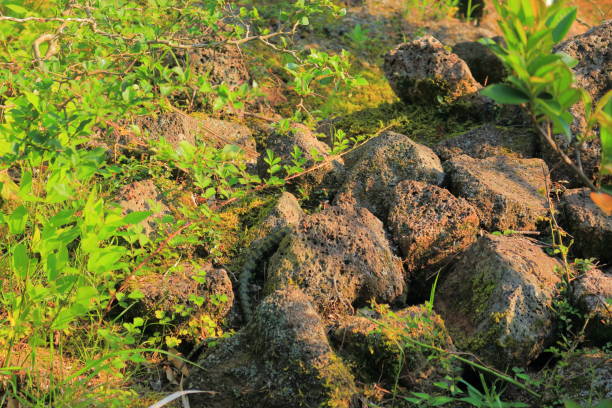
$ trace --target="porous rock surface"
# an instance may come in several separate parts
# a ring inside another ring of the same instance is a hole
[[[123,120],[118,123],[111,133],[98,128],[85,145],[95,148],[99,147],[115,155],[119,152],[130,155],[146,153],[151,154],[151,146],[150,141],[158,141],[163,138],[173,149],[179,149],[182,142],[186,142],[193,145],[204,143],[208,146],[220,149],[227,145],[236,145],[244,152],[246,164],[254,164],[258,155],[252,131],[244,124],[202,116],[190,115],[180,112],[170,112],[157,115],[142,116],[129,120]],[[132,128],[137,127],[139,131]]]
[[[532,130],[524,128],[508,127],[497,126],[492,123],[487,123],[463,133],[448,138],[437,144],[433,149],[443,161],[448,160],[455,156],[463,154],[475,158],[482,159],[487,157],[504,155],[512,157],[525,158],[530,158],[535,157],[537,150],[537,136]]]
[[[250,75],[247,66],[247,58],[239,46],[232,44],[227,44],[223,42],[223,38],[226,38],[227,33],[221,34],[211,32],[211,28],[204,25],[198,25],[196,29],[200,29],[202,42],[208,42],[219,41],[220,43],[215,45],[184,50],[179,49],[175,50],[176,59],[187,69],[190,69],[195,76],[205,76],[212,85],[217,85],[225,83],[232,88],[244,84],[250,80]],[[220,30],[231,27],[220,24],[216,28]],[[175,64],[174,58],[167,58],[171,65]]]
[[[213,118],[199,117],[182,113],[175,112],[162,114],[156,117],[150,116],[137,118],[133,123],[155,140],[163,138],[175,148],[179,148],[180,142],[184,141],[194,144],[198,142],[204,142],[219,149],[228,144],[236,145],[244,151],[248,159],[252,162],[256,157],[255,141],[249,128],[241,124]]]
[[[561,281],[556,269],[561,267],[561,262],[548,256],[541,248],[525,238],[508,236],[485,235],[474,244],[459,259],[439,283],[435,299],[435,309],[443,318],[455,345],[461,350],[471,351],[488,363],[501,369],[514,366],[525,366],[536,358],[551,339],[554,325],[554,316],[550,306],[558,292],[557,286]]]
[[[269,261],[265,291],[269,293],[292,284],[299,286],[305,293],[313,298],[314,304],[324,318],[333,319],[353,312],[353,306],[357,303],[361,305],[372,299],[385,303],[393,302],[404,290],[404,276],[400,260],[393,255],[383,229],[382,223],[366,209],[347,206],[332,206],[321,212],[304,217],[297,228],[283,239],[278,250]]]
[[[479,219],[476,211],[465,199],[454,197],[448,190],[432,185],[415,181],[402,181],[396,188],[387,221],[387,225],[399,247],[406,268],[412,273],[418,275],[411,278],[419,280],[427,279],[427,272],[431,272],[444,265],[456,254],[465,249],[475,241],[479,226]]]
[[[385,219],[395,186],[402,180],[415,180],[433,184],[441,184],[444,178],[444,173],[440,160],[430,148],[415,142],[407,136],[393,132],[386,132],[371,140],[355,152],[351,158],[354,163],[348,172],[344,183],[341,187],[335,199],[336,203],[344,202],[369,209],[372,213],[381,219]]]
[[[589,318],[589,323],[587,327],[587,333],[594,341],[602,344],[612,339],[612,308],[608,302],[608,299],[612,298],[612,273],[605,273],[599,269],[592,269],[572,281],[572,297],[574,304],[578,307],[585,317]]]
[[[255,242],[282,228],[290,226],[297,226],[299,222],[305,215],[296,197],[292,194],[288,192],[283,192],[279,197],[277,201],[257,227]]]
[[[326,406],[348,408],[352,396],[356,391],[353,377],[342,361],[333,351],[329,344],[323,322],[318,315],[308,296],[295,287],[287,286],[283,290],[275,291],[259,305],[250,323],[236,335],[224,340],[208,355],[202,357],[198,363],[203,369],[193,369],[187,384],[188,389],[208,390],[212,393],[190,395],[190,402],[194,407],[225,408],[311,407]]]
[[[422,306],[413,306],[380,316],[376,316],[376,321],[363,316],[351,316],[344,319],[332,330],[332,338],[340,355],[348,357],[357,367],[356,371],[367,382],[383,380],[386,386],[392,386],[398,377],[400,385],[415,391],[426,392],[436,391],[432,383],[443,380],[447,375],[457,374],[460,370],[459,366],[448,354],[437,358],[431,358],[432,352],[417,346],[410,341],[416,341],[453,352],[454,347],[440,316]]]
[[[489,231],[502,230],[534,230],[541,219],[548,214],[548,204],[546,196],[546,188],[548,171],[545,163],[540,159],[523,159],[504,156],[496,156],[483,159],[475,159],[465,155],[460,155],[445,162],[444,167],[450,177],[450,191],[457,196],[464,198],[475,207],[479,215],[482,226]]]
[[[124,215],[135,212],[160,210],[156,213],[152,214],[140,224],[143,228],[143,232],[150,237],[154,235],[158,225],[158,219],[162,216],[171,212],[165,203],[162,195],[151,179],[137,181],[122,187],[117,193],[115,199],[121,209]]]
[[[267,178],[269,166],[264,160],[267,156],[266,150],[271,150],[276,156],[282,158],[281,165],[292,165],[292,155],[295,145],[302,151],[302,158],[306,159],[303,168],[308,169],[316,165],[321,165],[321,167],[295,180],[299,184],[303,186],[314,186],[322,183],[333,186],[340,182],[344,173],[343,159],[339,156],[335,157],[330,156],[330,149],[328,145],[319,139],[305,124],[292,124],[291,130],[287,133],[283,133],[273,130],[267,135],[265,145],[257,146],[261,153],[257,165],[257,170],[260,177]],[[317,157],[324,160],[316,160]]]
[[[460,97],[477,92],[482,87],[473,77],[466,63],[455,54],[451,53],[434,37],[427,35],[410,42],[401,44],[389,52],[385,57],[383,69],[386,77],[397,96],[406,103],[435,103],[439,96],[449,103],[457,101]]]
[[[584,33],[573,37],[559,44],[555,47],[554,52],[562,52],[578,60],[578,64],[572,68],[576,78],[577,85],[587,90],[595,100],[599,100],[612,86],[612,20],[607,20],[600,25],[595,27]]]
[[[566,190],[562,197],[562,206],[563,214],[562,221],[564,228],[574,237],[574,243],[572,247],[576,252],[578,256],[585,258],[595,257],[604,263],[608,263],[612,262],[612,216],[608,216],[591,200],[589,194],[591,190],[585,189],[576,189]]]

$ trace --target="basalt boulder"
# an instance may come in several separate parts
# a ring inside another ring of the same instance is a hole
[[[596,349],[585,349],[574,353],[563,360],[563,364],[559,364],[551,370],[547,370],[541,378],[546,381],[558,386],[547,387],[543,396],[536,402],[539,406],[543,402],[553,404],[561,400],[565,401],[570,400],[582,406],[604,406],[608,404],[599,404],[605,400],[610,401],[612,397],[612,358],[610,354]]]
[[[432,36],[427,35],[410,42],[401,44],[389,52],[385,57],[383,69],[386,77],[397,96],[406,103],[437,103],[439,98],[448,103],[456,102],[460,98],[466,95],[474,93],[483,88],[473,77],[467,64],[455,54],[447,50],[444,45]]]
[[[478,213],[482,226],[489,231],[504,230],[536,230],[538,222],[548,215],[548,202],[546,197],[548,178],[548,170],[546,164],[540,159],[523,159],[505,156],[496,156],[483,159],[477,159],[464,155],[451,158],[443,164],[449,176],[450,184],[450,191],[455,195],[464,198],[475,207]]]
[[[444,178],[444,173],[440,160],[430,148],[415,142],[407,136],[393,132],[386,132],[371,140],[359,149],[355,151],[349,159],[353,163],[335,199],[336,203],[344,202],[366,208],[379,218],[385,219],[392,199],[395,186],[403,180],[414,180],[434,184],[441,184]]]
[[[589,30],[585,33],[575,36],[559,44],[554,48],[554,52],[564,53],[574,58],[579,62],[572,69],[576,79],[577,86],[586,90],[590,95],[595,103],[612,88],[612,20],[607,20],[602,24]],[[601,145],[599,137],[595,137],[583,144],[580,154],[582,166],[586,175],[590,178],[594,178],[599,170],[601,154]],[[582,185],[570,167],[560,161],[553,149],[548,144],[541,142],[542,157],[551,165],[558,165],[559,169],[552,174],[555,179],[568,181],[570,187],[577,187]],[[586,126],[584,107],[581,103],[577,103],[570,110],[574,118],[571,128],[574,138],[585,130]],[[563,147],[570,157],[574,158],[576,154],[574,145],[562,136],[557,135],[555,139],[559,145]]]
[[[156,234],[159,224],[160,218],[164,215],[170,215],[170,210],[162,194],[150,178],[145,180],[137,181],[124,186],[117,192],[115,200],[121,209],[124,215],[134,212],[149,211],[153,213],[139,225],[147,236],[152,237]]]
[[[434,382],[443,380],[446,376],[458,374],[461,370],[458,364],[449,354],[441,355],[418,345],[414,341],[443,349],[451,352],[455,350],[441,317],[421,304],[421,306],[413,306],[391,313],[375,314],[376,321],[365,316],[350,316],[340,322],[331,330],[331,336],[340,355],[345,356],[356,366],[361,380],[367,383],[374,382],[381,382],[387,387],[393,386],[398,378],[399,385],[413,391],[426,392],[440,391],[435,389]]]
[[[394,256],[384,232],[382,223],[365,208],[346,206],[332,206],[321,212],[304,217],[296,228],[283,239],[277,251],[269,261],[266,276],[265,292],[269,293],[289,285],[296,285],[312,298],[315,306],[324,318],[332,320],[353,312],[355,307],[363,306],[372,299],[385,303],[390,303],[397,299],[404,291],[404,275],[400,260]]]
[[[487,123],[463,133],[448,138],[433,147],[433,149],[443,161],[448,160],[456,156],[464,154],[473,158],[481,159],[493,156],[499,156],[503,155],[512,157],[523,158],[530,158],[535,157],[537,150],[537,135],[531,129],[523,128],[497,126],[491,123]]]
[[[456,198],[446,189],[416,181],[403,181],[396,187],[394,197],[387,220],[387,225],[402,255],[404,265],[410,274],[411,282],[409,294],[426,288],[428,279],[436,274],[437,270],[450,262],[455,256],[473,243],[479,230],[479,218],[475,209],[464,198]],[[429,292],[425,290],[415,295],[428,296]]]
[[[604,344],[612,339],[612,309],[608,301],[612,296],[612,269],[607,274],[599,269],[592,269],[572,281],[572,298],[574,303],[589,321],[587,328],[587,334],[593,341],[600,344]]]
[[[563,215],[561,220],[564,227],[574,237],[574,243],[572,247],[577,256],[585,258],[593,257],[598,258],[601,262],[608,263],[612,262],[612,217],[605,214],[591,199],[589,195],[590,190],[585,189],[574,189],[568,190],[563,194],[561,206]]]
[[[525,366],[535,359],[554,337],[554,313],[551,308],[554,299],[559,292],[558,286],[561,282],[559,275],[562,265],[558,260],[549,256],[537,245],[522,237],[485,235],[468,249],[444,276],[439,284],[435,298],[435,309],[442,316],[454,342],[458,349],[472,352],[484,361],[501,369],[516,366]]]
[[[207,393],[190,395],[191,406],[215,408],[261,408],[312,407],[324,406],[348,408],[356,389],[352,375],[343,362],[333,351],[327,339],[325,327],[309,297],[295,287],[288,286],[267,297],[258,307],[251,322],[242,330],[232,337],[220,341],[219,345],[209,354],[202,357],[198,362],[200,369],[193,369],[186,385],[190,389],[206,390]]]
[[[192,327],[198,326],[205,330],[210,329],[224,320],[231,310],[234,299],[233,285],[227,271],[221,268],[215,268],[211,264],[199,265],[187,262],[183,262],[177,266],[166,270],[134,277],[126,282],[129,292],[139,293],[143,295],[124,313],[124,318],[143,317],[150,321],[160,320],[176,325],[189,321],[193,322]],[[206,329],[202,323],[206,321],[214,324]],[[201,333],[203,337],[212,336],[215,332]]]
[[[271,129],[264,142],[257,147],[261,154],[258,160],[257,167],[258,174],[263,178],[271,177],[268,172],[269,164],[265,161],[267,157],[267,150],[272,151],[276,157],[281,159],[281,165],[293,166],[295,147],[299,149],[300,153],[299,160],[303,161],[300,166],[304,169],[309,169],[315,166],[319,167],[305,175],[292,181],[305,188],[311,189],[318,186],[333,188],[341,182],[344,174],[344,163],[341,157],[331,155],[329,146],[318,138],[309,128],[301,124],[293,124],[288,132],[282,132]]]

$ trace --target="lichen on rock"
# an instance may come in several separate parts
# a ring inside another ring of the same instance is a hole
[[[340,188],[334,203],[347,203],[366,208],[379,218],[385,219],[395,186],[403,180],[415,180],[433,184],[441,184],[444,178],[444,172],[439,159],[431,149],[412,140],[408,136],[392,132],[385,132],[379,136],[370,140],[364,145],[354,151],[347,159],[350,167],[344,183]]]
[[[451,103],[466,95],[474,93],[483,88],[473,77],[466,63],[456,55],[446,49],[443,44],[433,37],[428,35],[407,43],[401,44],[391,51],[385,56],[384,67],[385,74],[396,94],[406,103],[437,103],[438,98],[442,98],[446,103]]]
[[[445,162],[444,167],[449,175],[450,183],[450,191],[458,197],[463,197],[476,208],[483,227],[489,231],[503,230],[535,230],[539,222],[543,220],[548,215],[547,186],[549,182],[547,165],[540,159],[523,159],[504,156],[496,156],[478,160],[465,155],[459,155]]]
[[[561,281],[559,274],[562,266],[559,261],[545,254],[540,247],[521,237],[498,236],[489,234],[482,237],[467,250],[439,282],[435,300],[435,308],[443,317],[454,343],[459,349],[473,352],[485,361],[501,369],[514,366],[525,366],[535,359],[552,339],[554,324],[554,318],[551,306],[554,298],[559,292],[557,287]]]
[[[353,312],[355,305],[363,304],[372,299],[385,303],[391,303],[403,293],[405,286],[405,279],[400,260],[392,253],[381,222],[366,209],[347,206],[332,206],[321,212],[304,217],[296,228],[284,238],[279,248],[269,261],[265,286],[265,291],[269,293],[287,286],[296,285],[312,298],[315,306],[324,317],[332,320]]]
[[[228,408],[308,407],[325,406],[340,408],[348,408],[352,397],[357,391],[352,375],[343,362],[333,351],[329,344],[324,326],[308,296],[295,287],[288,286],[267,297],[258,307],[251,322],[242,331],[230,338],[222,341],[212,353],[203,357],[198,363],[201,369],[195,369],[189,378],[188,388],[206,390],[211,394],[195,394],[190,399],[193,405],[214,408]]]

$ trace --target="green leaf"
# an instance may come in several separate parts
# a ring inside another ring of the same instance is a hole
[[[28,217],[28,212],[24,206],[20,206],[14,210],[12,214],[5,219],[8,224],[9,230],[10,233],[15,235],[22,234],[25,229]]]
[[[565,15],[554,28],[552,32],[553,40],[556,43],[560,42],[568,33],[573,23],[576,18],[577,12],[577,7],[572,7],[570,12]]]
[[[441,406],[447,404],[447,403],[455,401],[455,399],[451,397],[443,396],[436,396],[429,401],[430,406]]]
[[[597,408],[612,408],[612,399],[606,399],[601,401],[594,407]]]
[[[28,272],[29,262],[29,258],[27,254],[27,249],[24,243],[19,243],[13,250],[13,256],[12,258],[14,271],[19,279],[24,280],[27,278]]]
[[[21,16],[23,16],[27,14],[28,12],[29,11],[25,8],[16,4],[6,4],[3,6]]]
[[[133,225],[138,224],[145,220],[150,216],[152,215],[152,211],[135,211],[128,214],[123,218],[123,222],[124,224]]]
[[[481,91],[481,94],[488,97],[501,104],[519,104],[529,102],[529,98],[526,94],[519,90],[515,88],[505,84],[495,84],[489,86]]]

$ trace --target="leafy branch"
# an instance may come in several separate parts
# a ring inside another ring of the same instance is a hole
[[[564,1],[556,1],[548,7],[543,0],[509,0],[505,3],[495,0],[494,4],[500,17],[498,24],[504,36],[505,45],[498,44],[490,40],[482,40],[502,61],[512,74],[507,79],[507,83],[490,85],[481,92],[499,103],[521,105],[526,109],[541,138],[573,172],[585,186],[595,192],[601,189],[610,192],[609,188],[597,186],[585,172],[582,166],[581,153],[585,142],[594,139],[598,126],[603,149],[601,176],[612,173],[609,168],[612,157],[610,135],[610,129],[612,125],[612,90],[603,96],[595,106],[589,93],[576,86],[574,75],[571,69],[579,62],[563,53],[553,53],[553,47],[565,37],[576,18],[576,7],[565,7]],[[577,104],[583,104],[587,127],[574,135],[571,127],[574,117],[569,110]],[[554,137],[560,134],[570,146],[574,147],[575,157],[574,161]]]

